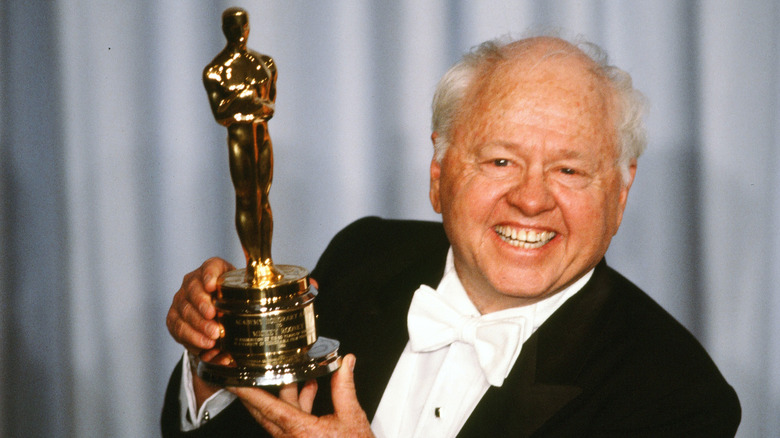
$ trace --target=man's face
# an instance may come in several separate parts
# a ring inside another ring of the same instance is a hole
[[[631,181],[624,185],[616,163],[615,130],[609,111],[609,95],[600,82],[584,70],[582,59],[568,57],[529,62],[513,61],[516,65],[499,67],[473,89],[469,105],[455,121],[450,147],[440,164],[433,160],[431,167],[431,200],[435,210],[442,213],[445,229],[453,248],[456,269],[467,292],[480,311],[484,313],[531,303],[562,290],[595,266],[605,253],[612,237],[618,230]],[[633,180],[635,166],[632,162],[630,175]]]

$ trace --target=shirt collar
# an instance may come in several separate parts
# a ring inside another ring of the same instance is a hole
[[[582,289],[592,276],[595,268],[589,271],[573,283],[561,291],[545,298],[531,305],[511,308],[483,315],[486,319],[495,319],[507,317],[526,317],[530,319],[534,331],[543,323],[566,301]],[[458,276],[454,266],[454,257],[452,247],[450,247],[447,254],[443,278],[436,290],[459,312],[465,316],[480,316],[479,311],[468,296]]]

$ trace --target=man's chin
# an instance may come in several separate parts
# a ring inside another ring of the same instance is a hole
[[[507,299],[516,301],[522,305],[529,305],[535,303],[555,294],[557,291],[546,289],[542,290],[528,289],[518,290],[517,289],[501,293],[505,296],[508,298]]]
[[[492,283],[493,294],[491,303],[486,304],[495,311],[495,307],[506,308],[515,307],[519,307],[533,304],[555,294],[557,290],[545,283],[538,284],[518,281],[501,281]]]

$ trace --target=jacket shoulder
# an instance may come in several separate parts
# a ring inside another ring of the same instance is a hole
[[[579,341],[584,346],[579,357],[580,365],[570,364],[573,379],[583,387],[582,410],[593,410],[591,427],[605,434],[634,434],[639,430],[664,436],[733,436],[740,419],[739,399],[701,344],[688,330],[638,287],[609,267],[603,265],[598,268],[591,283],[581,291],[581,308],[597,309],[591,313],[581,312],[578,322],[590,320]],[[574,320],[567,318],[569,333]]]

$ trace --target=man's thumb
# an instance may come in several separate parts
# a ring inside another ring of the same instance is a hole
[[[342,365],[334,374],[331,381],[331,388],[334,411],[337,416],[354,414],[356,412],[362,412],[362,409],[358,402],[355,389],[353,369],[357,358],[352,354],[348,354],[343,359]]]

